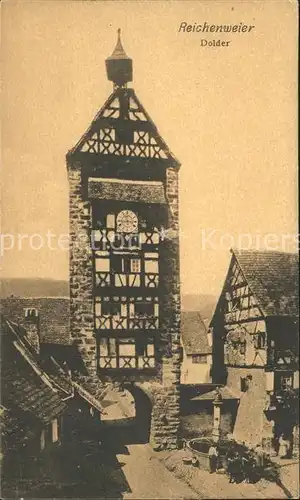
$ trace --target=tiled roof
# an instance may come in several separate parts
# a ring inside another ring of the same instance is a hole
[[[38,309],[40,318],[40,330],[42,342],[67,345],[71,344],[69,324],[69,298],[65,297],[54,297],[28,298],[11,297],[7,298],[1,299],[1,312],[7,317],[24,327],[26,327],[26,323],[24,319],[24,309],[29,308],[34,308]]]
[[[73,393],[71,378],[67,376],[67,375],[62,368],[55,359],[53,356],[45,360],[42,360],[40,364],[42,368],[49,377],[55,386],[55,387],[59,389],[60,393],[66,392],[66,394],[62,394],[63,397],[69,396]]]
[[[130,180],[124,181],[113,179],[89,178],[88,185],[88,194],[89,198],[124,201],[139,202],[144,202],[156,204],[166,204],[163,182],[131,181]]]
[[[66,404],[62,401],[57,388],[51,383],[51,379],[32,361],[30,355],[25,346],[15,333],[15,325],[1,317],[1,376],[2,388],[1,399],[4,407],[18,415],[18,412],[27,412],[32,415],[42,424],[47,424],[66,409]]]
[[[299,316],[299,283],[298,279],[299,273],[299,259],[298,255],[284,252],[240,250],[234,250],[233,253],[236,258],[251,289],[258,301],[261,308],[266,316],[273,315],[284,315]]]
[[[207,334],[207,329],[199,313],[192,311],[186,311],[181,313],[181,336],[182,342],[186,355],[201,354],[211,354],[211,348],[208,343]]]
[[[1,406],[0,409],[0,428],[2,440],[2,451],[4,452],[6,447],[10,447],[10,450],[26,443],[27,440],[33,438],[36,433],[36,431],[39,427],[39,422],[31,413],[20,410],[10,410]]]

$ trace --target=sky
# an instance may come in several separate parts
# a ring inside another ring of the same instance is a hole
[[[148,1],[3,1],[2,6],[2,52],[3,74],[2,113],[2,235],[1,267],[3,277],[38,277],[68,279],[68,250],[55,243],[47,246],[47,232],[56,236],[52,241],[57,242],[58,236],[68,233],[68,185],[65,156],[82,135],[112,90],[111,82],[107,80],[104,61],[114,50],[117,29],[121,28],[124,48],[133,61],[135,91],[173,153],[181,161],[180,188],[181,275],[183,293],[220,293],[230,257],[229,246],[249,245],[267,249],[292,250],[297,223],[297,9],[294,1]],[[243,24],[256,26],[250,32],[225,34],[178,31],[182,22],[202,24]],[[202,39],[231,41],[227,47],[200,46]]]

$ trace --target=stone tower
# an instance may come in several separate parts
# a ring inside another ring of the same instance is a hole
[[[67,164],[69,183],[70,249],[70,273],[71,335],[77,345],[87,371],[92,376],[105,381],[117,381],[130,388],[139,387],[150,397],[152,408],[150,435],[150,443],[174,449],[178,444],[179,423],[180,345],[180,309],[178,176],[180,164],[172,154],[133,90],[126,85],[132,80],[132,61],[125,53],[121,42],[119,29],[117,45],[113,53],[106,61],[107,77],[113,84],[113,91],[80,140],[67,154]]]

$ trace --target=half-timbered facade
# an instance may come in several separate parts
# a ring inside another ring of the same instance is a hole
[[[297,418],[294,407],[299,387],[298,328],[298,255],[279,252],[233,251],[228,273],[211,324],[213,331],[213,382],[226,384],[231,389],[241,391],[241,397],[235,425],[235,435],[241,439],[256,443],[265,437],[276,447],[277,438],[283,433],[292,441],[292,433],[297,431]]]
[[[169,443],[175,446],[179,420],[178,416],[180,369],[180,299],[179,276],[178,203],[178,177],[179,163],[169,150],[133,89],[126,86],[132,79],[132,60],[124,53],[119,32],[117,45],[111,57],[106,60],[107,77],[114,85],[113,92],[97,114],[87,131],[67,156],[67,161],[70,192],[70,278],[71,334],[77,345],[89,373],[102,379],[126,382],[151,382],[158,392],[164,391],[164,397],[157,398],[165,405],[165,399],[172,398],[167,411],[175,414],[164,422],[170,433],[156,432],[156,405],[153,411],[153,427],[156,441],[162,441],[170,434]]]

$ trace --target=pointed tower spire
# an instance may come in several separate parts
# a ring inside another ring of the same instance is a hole
[[[120,27],[117,31],[117,43],[115,48],[112,54],[108,59],[112,59],[110,58],[117,59],[129,59],[123,47],[121,40],[121,30]]]
[[[124,50],[121,40],[121,31],[120,27],[117,31],[118,37],[116,46],[111,56],[106,59],[106,68],[108,80],[113,82],[118,87],[126,86],[127,82],[132,81],[132,59],[128,57]]]

